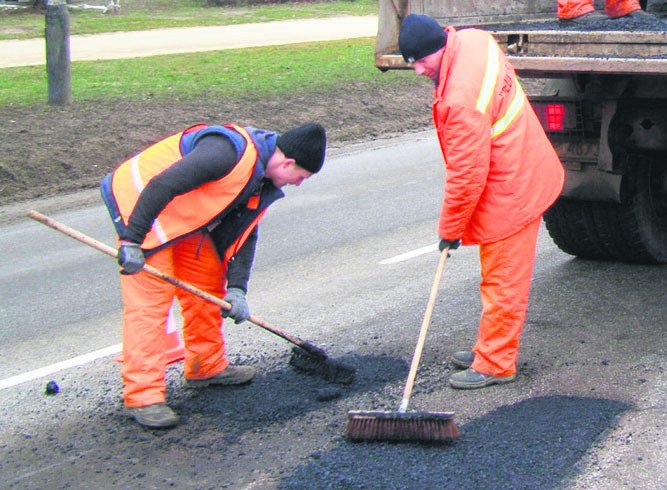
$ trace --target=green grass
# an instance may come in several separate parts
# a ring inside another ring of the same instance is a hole
[[[372,15],[377,13],[377,0],[339,0],[316,2],[292,3],[239,7],[219,7],[207,6],[206,0],[126,0],[121,2],[121,13],[117,15],[105,15],[98,11],[88,10],[73,10],[69,12],[71,34],[90,34],[106,32],[152,29],[167,27],[184,27],[214,25],[225,25],[279,20],[347,15]],[[43,12],[28,10],[0,12],[0,40],[43,37],[45,17]]]
[[[242,49],[117,60],[76,62],[72,63],[72,94],[75,101],[97,101],[124,98],[179,100],[194,99],[207,95],[219,95],[250,99],[270,95],[327,89],[351,81],[383,80],[388,82],[397,77],[384,77],[374,66],[374,38],[363,38],[323,43],[311,43],[286,46]],[[46,72],[43,66],[8,68],[0,70],[0,106],[45,104],[48,92]]]

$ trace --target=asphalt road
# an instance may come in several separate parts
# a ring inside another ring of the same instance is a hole
[[[387,263],[388,259],[435,244],[436,220],[442,189],[442,165],[434,135],[429,132],[332,151],[323,172],[274,206],[265,220],[249,295],[254,313],[299,336],[313,341],[357,369],[357,380],[349,387],[338,387],[288,367],[289,344],[250,325],[226,326],[231,360],[256,366],[260,374],[249,386],[226,389],[193,390],[182,384],[178,364],[169,369],[169,401],[183,417],[183,425],[169,431],[143,430],[123,417],[118,367],[111,354],[43,376],[17,382],[17,376],[118,344],[120,308],[113,260],[27,219],[0,229],[2,309],[0,313],[0,486],[4,488],[252,488],[503,489],[507,488],[664,489],[667,481],[667,403],[666,268],[575,260],[559,251],[541,230],[530,307],[523,338],[517,383],[469,392],[452,391],[445,383],[452,370],[446,358],[452,351],[471,346],[479,313],[477,248],[463,246],[448,261],[411,402],[412,410],[453,410],[462,435],[455,443],[443,445],[350,443],[344,437],[347,410],[397,409],[437,262],[434,251]],[[55,213],[54,218],[110,243],[111,228],[100,205]],[[60,384],[60,394],[46,397],[43,387],[51,378]]]

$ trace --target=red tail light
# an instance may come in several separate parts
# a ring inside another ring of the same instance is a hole
[[[562,132],[576,130],[577,126],[576,121],[576,104],[572,102],[555,102],[537,101],[533,103],[535,111],[539,118],[543,126],[547,132]]]
[[[550,131],[562,131],[564,128],[564,122],[566,109],[564,104],[555,103],[551,103],[546,105],[546,129]]]

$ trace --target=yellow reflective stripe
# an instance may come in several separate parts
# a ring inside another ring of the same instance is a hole
[[[476,109],[483,114],[487,114],[486,113],[495,91],[495,86],[499,75],[501,54],[499,49],[493,39],[489,38],[487,53],[487,64],[482,84],[476,103]],[[516,117],[523,107],[525,99],[523,90],[517,78],[514,76],[514,82],[516,87],[514,95],[506,113],[493,123],[491,130],[491,138],[496,137],[503,133]]]
[[[492,98],[499,71],[499,51],[492,38],[489,38],[487,53],[487,66],[481,88],[476,103],[476,109],[484,115]]]
[[[516,76],[514,82],[516,87],[514,96],[505,115],[496,121],[491,128],[491,138],[497,137],[505,131],[522,109],[525,101],[525,98],[523,90]]]
[[[133,183],[138,195],[145,189],[139,166],[139,154],[131,160],[131,171]],[[165,233],[157,218],[153,224],[153,229],[158,238],[162,244],[166,243],[168,241]]]

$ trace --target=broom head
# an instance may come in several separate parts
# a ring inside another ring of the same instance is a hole
[[[432,442],[451,441],[460,435],[458,428],[453,420],[454,414],[450,412],[398,412],[376,411],[349,411],[346,437],[353,441],[392,441],[405,442],[409,441],[424,442]]]
[[[312,352],[299,347],[293,347],[289,364],[302,371],[308,372],[319,376],[328,381],[339,384],[346,385],[350,384],[354,381],[356,370],[352,367],[318,352]]]

